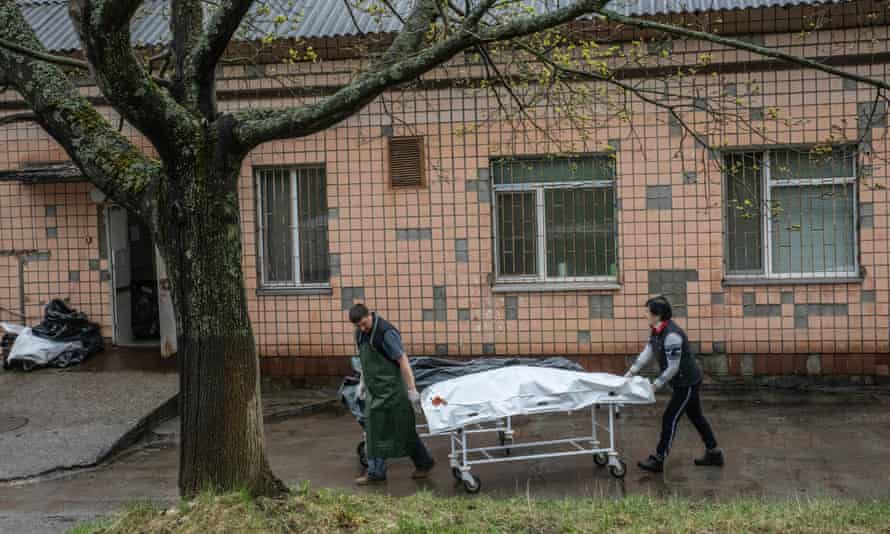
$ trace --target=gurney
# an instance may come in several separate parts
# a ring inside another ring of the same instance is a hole
[[[472,374],[498,369],[523,365],[538,368],[542,367],[578,371],[583,371],[582,367],[576,363],[561,357],[543,358],[487,358],[465,361],[426,357],[415,357],[409,359],[415,378],[415,384],[420,392],[434,384]],[[361,366],[359,358],[355,357],[351,359],[353,375],[345,378],[340,387],[339,393],[343,404],[356,419],[360,426],[364,429],[364,403],[358,396],[358,386],[361,374]],[[498,443],[502,446],[509,444],[513,438],[514,432],[509,418],[502,418],[498,420],[474,425],[468,430],[477,433],[493,433],[497,435]],[[362,466],[367,468],[366,444],[363,438],[356,446],[356,453]],[[422,440],[433,436],[427,424],[417,424],[418,435]],[[503,452],[508,455],[510,450],[507,446]],[[442,437],[448,434],[437,434]]]
[[[482,481],[470,471],[473,465],[584,455],[590,455],[597,466],[607,466],[611,475],[623,479],[627,468],[616,447],[616,415],[619,408],[626,405],[653,404],[655,400],[653,387],[646,378],[638,377],[627,378],[605,373],[592,373],[520,366],[514,366],[461,377],[431,385],[420,396],[430,435],[448,435],[451,445],[449,463],[454,477],[471,493],[479,492]],[[470,438],[488,431],[486,425],[507,429],[513,438],[512,418],[516,416],[539,416],[562,413],[571,413],[588,409],[590,413],[591,430],[587,435],[540,441],[502,443],[492,446],[470,446]],[[596,414],[599,409],[607,410],[607,425],[600,425]],[[600,427],[608,432],[608,441],[601,441],[597,431]],[[517,450],[525,453],[501,454]]]

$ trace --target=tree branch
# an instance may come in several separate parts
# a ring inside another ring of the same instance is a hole
[[[15,114],[0,116],[0,127],[12,124],[23,122],[38,122],[38,115],[31,113],[18,113]]]
[[[211,17],[204,34],[191,54],[191,73],[194,77],[199,92],[198,97],[199,110],[207,119],[212,119],[216,114],[215,91],[214,87],[215,69],[239,26],[253,4],[254,0],[223,0]]]
[[[99,88],[115,109],[146,136],[164,159],[178,156],[179,139],[190,138],[196,131],[198,126],[193,119],[172,97],[167,91],[159,87],[148,75],[131,47],[130,22],[142,0],[73,0],[69,6],[74,25],[80,36]]]
[[[875,78],[871,78],[848,72],[811,59],[756,45],[739,40],[720,36],[714,34],[648,20],[625,16],[610,10],[600,9],[596,11],[609,21],[645,29],[650,29],[724,45],[736,49],[749,51],[763,56],[781,60],[859,82],[879,89],[890,90],[890,83]]]
[[[181,105],[190,110],[197,111],[199,107],[199,91],[197,87],[193,61],[191,55],[203,33],[203,12],[201,0],[171,0],[171,10],[170,23],[172,34],[171,48],[173,53],[174,63],[174,97]]]
[[[463,27],[448,39],[420,50],[426,32],[438,15],[436,0],[420,0],[407,20],[406,26],[380,60],[350,83],[332,95],[313,105],[275,110],[251,110],[234,113],[237,122],[235,134],[244,150],[248,150],[264,142],[276,139],[306,136],[336,124],[356,112],[386,90],[416,78],[454,57],[457,53],[482,43],[506,40],[535,33],[569,21],[600,8],[608,0],[581,0],[572,5],[543,14],[518,18],[489,33],[480,34],[477,27]],[[496,0],[486,0],[483,4],[490,8]],[[476,25],[485,16],[483,12],[477,14]]]
[[[159,162],[148,158],[125,137],[115,130],[79,91],[60,68],[41,59],[10,52],[0,49],[0,67],[11,87],[19,93],[36,116],[39,124],[61,145],[87,178],[113,200],[147,220],[151,220],[154,209],[154,190],[164,175]],[[0,0],[0,39],[20,44],[29,49],[43,52],[42,47],[33,30],[25,20],[14,0]]]
[[[35,59],[39,59],[43,61],[57,65],[88,71],[90,66],[87,62],[67,57],[54,55],[42,52],[36,51],[27,47],[8,41],[4,39],[0,39],[0,49],[5,49]]]

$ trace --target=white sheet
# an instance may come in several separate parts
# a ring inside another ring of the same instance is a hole
[[[627,378],[607,373],[588,373],[527,366],[512,366],[461,377],[434,384],[424,390],[421,397],[422,407],[432,433],[445,432],[466,425],[491,421],[508,416],[529,415],[538,413],[575,411],[597,404],[613,403],[632,404],[650,404],[655,402],[654,390],[648,379],[640,377]]]

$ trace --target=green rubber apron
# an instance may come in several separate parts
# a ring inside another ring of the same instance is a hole
[[[414,412],[398,365],[376,351],[370,341],[374,336],[377,326],[377,320],[375,315],[374,325],[369,341],[362,342],[360,346],[360,357],[366,392],[366,437],[367,457],[383,459],[409,456],[414,453],[417,437]]]

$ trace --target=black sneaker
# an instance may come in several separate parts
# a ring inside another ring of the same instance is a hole
[[[663,461],[654,455],[650,455],[647,460],[637,463],[640,468],[650,472],[659,473],[663,471]]]
[[[717,449],[707,450],[703,457],[694,459],[695,466],[714,466],[723,467],[725,460],[723,450],[718,448]]]

